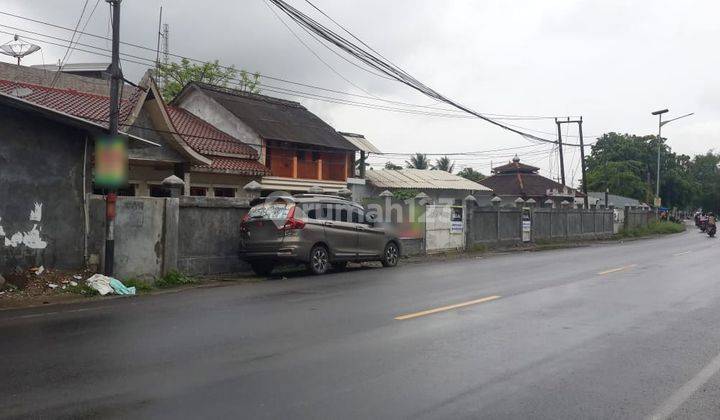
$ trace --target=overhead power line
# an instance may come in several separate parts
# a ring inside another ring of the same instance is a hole
[[[308,88],[350,96],[374,100],[380,100],[384,102],[413,107],[432,109],[441,111],[463,113],[462,110],[444,108],[427,105],[417,104],[374,97],[345,92],[305,83],[290,80],[265,74],[260,74],[261,78]],[[533,120],[554,119],[554,116],[509,114],[491,113],[483,112],[482,114],[497,119],[520,120]],[[73,29],[61,25],[8,12],[0,11],[0,15],[4,15],[63,30],[72,32]],[[120,41],[121,44],[127,46],[151,52],[152,54],[156,54],[156,49],[151,47],[128,42]],[[186,59],[192,62],[205,64],[209,61],[173,53],[167,54],[173,58]],[[83,31],[76,32],[94,38],[106,41],[110,41],[110,37],[95,34]],[[0,25],[5,27],[56,39],[59,38],[48,35],[19,28],[15,28],[7,25]],[[154,60],[125,53],[121,53],[121,55],[137,59],[150,60],[154,63]],[[147,64],[124,58],[124,61],[145,66]],[[105,48],[83,44],[77,44],[92,48],[109,51]],[[93,52],[76,48],[76,50],[98,55],[104,55]],[[221,68],[229,69],[234,67],[220,65]]]
[[[269,0],[299,25],[306,28],[367,65],[388,76],[430,97],[446,103],[469,114],[473,115],[491,124],[520,135],[529,140],[555,144],[555,141],[540,137],[508,126],[458,103],[450,98],[444,96],[415,78],[398,66],[371,50],[367,50],[331,30],[282,0]]]
[[[422,109],[408,109],[401,107],[394,107],[364,102],[353,101],[348,99],[329,96],[267,84],[262,84],[263,90],[295,98],[302,98],[369,109],[416,115],[447,118],[470,119],[476,119],[472,116],[459,113],[451,114],[452,110],[434,107],[422,107]],[[110,57],[108,50],[102,47],[83,43],[75,42],[73,48],[75,50],[105,57]],[[120,53],[124,61],[140,65],[149,68],[153,67],[155,63],[152,59],[127,53]],[[0,27],[8,28],[16,31],[20,31],[63,42],[68,41],[63,38],[58,37],[7,25],[0,24]],[[26,36],[28,40],[59,46],[63,46],[65,44],[48,41],[44,39]],[[424,111],[424,109],[442,109],[447,112],[438,112]],[[351,95],[367,98],[374,101],[375,98],[358,95]],[[77,47],[80,46],[99,50],[95,51]],[[235,78],[230,80],[239,83],[240,79]],[[11,34],[13,33],[0,30],[0,33]],[[383,100],[383,102],[402,103],[394,101]],[[511,116],[506,119],[516,119]],[[344,92],[334,91],[340,93]]]

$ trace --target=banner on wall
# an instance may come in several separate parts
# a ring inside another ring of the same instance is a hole
[[[94,181],[96,186],[103,188],[108,188],[113,189],[125,186],[127,182],[128,170],[128,158],[127,143],[122,137],[101,137],[96,140],[95,145],[95,173]]]

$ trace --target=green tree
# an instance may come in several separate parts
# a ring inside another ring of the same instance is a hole
[[[393,162],[389,161],[388,160],[385,164],[385,169],[390,170],[398,170],[402,169],[402,166],[394,164]]]
[[[656,136],[638,136],[611,132],[601,136],[593,146],[590,154],[587,159],[587,182],[589,190],[604,191],[608,187],[612,193],[628,196],[651,203],[655,194],[658,141]],[[664,141],[660,140],[660,157],[661,175],[660,194],[664,205],[684,208],[692,204],[696,184],[689,171],[690,163],[690,156],[674,154]]]
[[[710,151],[705,154],[695,156],[689,163],[689,172],[694,183],[695,189],[695,193],[693,203],[695,207],[717,212],[720,208],[720,173],[717,166],[720,165],[720,155]]]
[[[433,170],[440,170],[452,173],[454,169],[454,162],[451,161],[447,156],[443,156],[443,157],[436,159],[435,165],[431,166]]]
[[[407,168],[422,169],[429,169],[430,165],[427,155],[421,153],[417,153],[410,156],[410,160],[406,162]]]
[[[587,172],[587,186],[589,191],[604,191],[608,189],[614,194],[635,198],[642,201],[648,201],[652,194],[648,184],[643,179],[643,163],[638,161],[621,161],[619,162],[608,162],[595,166]]]
[[[477,171],[470,167],[466,167],[459,171],[457,175],[472,181],[477,182],[481,180],[486,178],[486,176],[480,172]]]
[[[251,74],[244,70],[239,71],[233,66],[221,66],[218,60],[205,63],[196,63],[184,58],[179,62],[173,62],[166,65],[161,63],[158,68],[158,77],[167,81],[162,87],[162,94],[164,99],[169,102],[180,92],[187,83],[194,82],[201,82],[223,87],[231,87],[254,93],[260,93],[259,73]]]

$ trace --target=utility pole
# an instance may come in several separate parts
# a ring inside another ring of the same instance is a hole
[[[561,122],[555,117],[555,121],[557,125],[558,139],[558,145],[559,159],[560,167],[561,181],[563,185],[566,185],[565,173],[564,164],[564,157],[562,143],[561,126]]]
[[[558,126],[558,143],[560,147],[562,146],[560,132],[561,134],[561,124],[577,123],[579,132],[579,142],[581,162],[582,182],[582,188],[584,196],[584,208],[589,208],[588,201],[586,179],[586,169],[585,162],[584,143],[582,125],[583,121],[581,116],[576,120],[571,120],[569,116],[566,121],[555,119]],[[561,160],[560,160],[563,185],[565,185],[564,166],[561,153]]]
[[[119,129],[119,90],[122,77],[119,61],[120,23],[120,5],[122,0],[105,0],[112,6],[112,47],[110,71],[111,72],[110,89],[109,132],[110,139],[118,137]],[[111,189],[106,196],[106,234],[104,268],[105,275],[112,276],[114,271],[114,234],[117,194],[116,189]]]
[[[585,154],[584,149],[584,143],[582,127],[582,115],[578,122],[579,136],[580,148],[581,164],[582,182],[582,186],[584,197],[584,208],[587,209],[589,208],[588,202],[588,198],[586,176]]]

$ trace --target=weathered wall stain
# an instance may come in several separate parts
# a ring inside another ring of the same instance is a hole
[[[84,131],[58,122],[28,111],[22,111],[3,105],[0,110],[0,227],[0,273],[6,274],[18,269],[42,265],[48,268],[81,268],[84,263],[84,219],[83,190],[83,180],[88,187],[91,177],[83,177],[85,144],[88,134]]]

